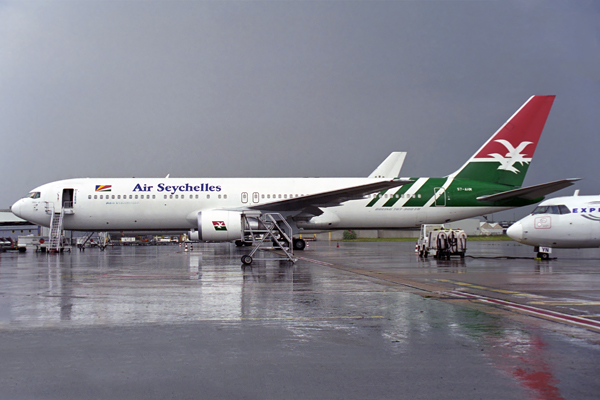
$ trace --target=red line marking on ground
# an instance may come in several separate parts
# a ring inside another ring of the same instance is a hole
[[[561,313],[557,312],[511,302],[472,294],[463,292],[454,292],[448,292],[456,296],[483,301],[494,304],[497,304],[535,314],[560,320],[585,326],[589,328],[600,329],[600,322],[581,317]]]

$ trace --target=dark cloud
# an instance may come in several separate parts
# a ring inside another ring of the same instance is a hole
[[[38,184],[76,176],[204,176],[366,176],[393,150],[408,151],[403,176],[441,176],[457,169],[532,94],[558,95],[525,184],[534,184],[567,177],[585,178],[578,186],[586,194],[598,193],[599,181],[596,175],[600,96],[600,10],[595,2],[244,2],[7,2],[0,3],[0,164],[5,172],[0,202],[5,208]]]

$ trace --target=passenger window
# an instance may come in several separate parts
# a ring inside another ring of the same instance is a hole
[[[88,195],[88,199],[91,199],[93,197],[90,195]]]
[[[94,195],[94,199],[97,199],[97,195]]]
[[[210,199],[210,194],[207,194],[207,199]]]
[[[103,199],[103,195],[100,195],[100,199]]]
[[[135,195],[135,199],[138,199],[138,195]]]
[[[112,195],[111,198],[114,199],[115,199],[115,195]]]
[[[133,197],[133,195],[129,195],[129,199],[132,199]]]
[[[223,197],[225,199],[227,199],[227,194],[224,194]]]
[[[152,199],[155,199],[156,197],[156,195],[152,195]]]
[[[121,199],[121,195],[117,195],[117,199]]]

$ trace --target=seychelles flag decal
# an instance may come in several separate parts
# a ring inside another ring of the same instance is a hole
[[[96,188],[95,191],[98,192],[110,192],[112,187],[112,185],[96,185],[95,188]]]
[[[212,221],[214,228],[217,231],[227,231],[227,229],[224,221]]]

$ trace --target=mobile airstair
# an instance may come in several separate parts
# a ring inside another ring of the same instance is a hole
[[[250,253],[242,256],[241,260],[244,265],[249,265],[255,260],[254,256],[258,250],[281,250],[285,255],[285,257],[275,258],[268,258],[268,260],[288,260],[294,263],[298,260],[293,256],[293,248],[292,229],[290,225],[280,213],[265,213],[267,214],[256,215],[242,214],[242,234],[245,241],[251,241],[253,247]],[[260,259],[256,258],[256,260],[267,260],[265,259]]]
[[[51,220],[49,230],[49,244],[46,248],[46,252],[51,253],[59,253],[66,249],[70,251],[72,249],[63,234],[63,223],[65,214],[73,214],[73,202],[69,201],[65,201],[59,211],[56,210],[53,203],[47,202],[45,213],[51,215]]]

